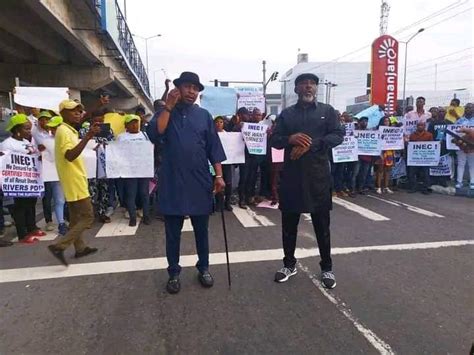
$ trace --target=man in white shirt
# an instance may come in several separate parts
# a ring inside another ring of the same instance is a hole
[[[432,117],[431,113],[427,111],[424,110],[425,102],[426,101],[424,97],[421,96],[416,98],[416,110],[413,110],[409,112],[405,115],[405,119],[415,119],[415,118],[419,121],[423,121],[425,122]]]

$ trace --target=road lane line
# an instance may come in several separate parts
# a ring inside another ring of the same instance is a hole
[[[302,215],[305,221],[312,221],[311,214],[307,213],[306,213],[302,214]]]
[[[374,221],[387,221],[391,219],[368,209],[351,202],[342,199],[337,197],[333,197],[332,200],[335,204],[339,205],[349,210],[357,213],[364,217]]]
[[[193,231],[193,228],[190,218],[186,219],[185,218],[183,225],[182,232],[189,232]]]
[[[417,213],[424,215],[429,217],[444,218],[445,216],[424,209],[411,205],[398,201],[390,199],[385,199],[375,196],[369,194],[368,197],[399,207],[404,207],[408,210]]]
[[[388,355],[395,354],[391,347],[384,341],[379,337],[370,329],[365,326],[355,317],[350,309],[347,305],[332,294],[322,286],[317,276],[311,273],[307,267],[298,262],[299,268],[309,277],[312,282],[318,289],[330,302],[336,306],[337,310],[343,314],[354,326],[367,340],[380,354]]]
[[[81,276],[107,274],[139,271],[156,270],[163,270],[167,268],[167,261],[165,257],[157,257],[155,258],[135,259],[111,261],[76,264],[73,264],[66,268],[60,265],[9,269],[0,269],[0,283],[62,278]],[[399,244],[371,246],[355,247],[332,248],[332,255],[342,255],[370,251],[395,251],[429,249],[474,245],[474,240],[460,240],[452,241]],[[281,260],[283,256],[283,249],[268,249],[270,250],[236,251],[230,253],[230,263],[240,263],[270,261]],[[300,259],[317,256],[319,255],[317,248],[304,249],[299,247],[296,251],[296,257]],[[214,253],[210,255],[210,265],[221,265],[226,263],[226,253]],[[181,267],[194,267],[197,259],[197,255],[185,255],[180,258]]]
[[[249,208],[244,209],[240,208],[233,208],[233,213],[239,221],[245,228],[249,228],[267,226],[273,226],[276,225],[266,217],[258,214],[256,212]]]
[[[117,215],[112,215],[110,223],[105,223],[97,233],[95,237],[104,237],[127,236],[135,236],[137,230],[140,223],[140,218],[137,218],[137,224],[134,228],[129,226],[129,220]]]

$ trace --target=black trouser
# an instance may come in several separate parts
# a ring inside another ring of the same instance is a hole
[[[223,208],[225,204],[225,206],[229,206],[230,204],[232,192],[232,181],[233,165],[229,165],[225,164],[227,165],[222,165],[222,168],[223,178],[225,182],[225,187],[224,194],[217,194],[216,196],[216,200],[218,209]]]
[[[258,165],[257,156],[253,155],[246,155],[246,164],[239,164],[239,199],[241,202],[246,201],[255,196],[255,186],[257,179]]]
[[[44,185],[45,189],[43,198],[42,199],[43,212],[44,214],[45,222],[48,223],[53,221],[52,216],[52,208],[53,190],[51,182],[45,182]]]
[[[321,259],[320,264],[322,271],[331,271],[332,268],[330,237],[330,211],[328,209],[317,213],[311,213],[312,222],[316,236]],[[282,234],[284,254],[284,266],[288,268],[294,268],[296,264],[295,252],[298,228],[300,217],[300,213],[291,213],[282,211]]]
[[[411,190],[415,191],[417,188],[417,176],[423,184],[422,191],[426,191],[428,188],[430,184],[429,183],[429,167],[421,166],[409,166],[408,169],[409,185]]]
[[[36,226],[35,215],[35,207],[37,199],[35,198],[14,198],[13,217],[15,223],[17,234],[19,240],[23,239],[30,233],[34,231],[40,229]]]

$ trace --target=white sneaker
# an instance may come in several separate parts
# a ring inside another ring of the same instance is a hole
[[[46,225],[45,230],[48,231],[54,231],[55,229],[55,224],[54,226],[53,222],[48,222]]]
[[[143,210],[139,209],[137,211],[137,215],[139,218],[143,218]]]
[[[107,217],[111,217],[112,216],[114,212],[114,208],[112,207],[108,207],[105,213],[105,214]]]
[[[455,188],[458,189],[462,188],[463,185],[461,181],[461,183],[459,182],[458,181],[455,185]]]
[[[124,216],[125,219],[130,219],[130,216],[128,211],[125,211]]]
[[[14,224],[13,223],[9,221],[5,221],[4,223],[4,227],[10,227]]]
[[[383,191],[390,194],[391,194],[395,193],[389,188],[387,188]]]
[[[377,188],[376,191],[377,194],[382,194],[382,189],[381,188]]]

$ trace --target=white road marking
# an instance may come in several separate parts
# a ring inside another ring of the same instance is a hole
[[[357,213],[364,217],[374,221],[387,221],[391,219],[368,209],[360,206],[356,204],[342,199],[337,197],[333,197],[332,200],[335,204],[339,205],[349,210]]]
[[[307,213],[306,213],[302,214],[302,215],[305,221],[312,221],[311,214]]]
[[[276,225],[266,217],[258,214],[254,211],[249,208],[244,209],[240,208],[233,208],[233,213],[242,225],[246,228],[266,226],[273,226]]]
[[[310,270],[299,262],[297,264],[302,271],[305,272],[312,282],[327,299],[336,306],[337,310],[343,314],[354,326],[367,340],[380,354],[394,354],[394,352],[390,346],[380,338],[371,330],[365,326],[353,315],[351,310],[345,303],[341,301],[322,286],[320,282],[316,276],[310,272]]]
[[[193,231],[193,228],[190,218],[186,219],[185,218],[183,225],[182,232],[188,232]]]
[[[10,269],[0,269],[0,283],[14,282],[82,276],[152,270],[162,270],[167,268],[167,261],[165,257],[156,257],[158,258],[135,259],[100,262],[73,264],[66,268],[60,265]],[[429,242],[358,247],[332,248],[332,255],[341,255],[369,251],[393,251],[428,249],[434,249],[448,247],[474,245],[474,240],[460,240],[456,241]],[[230,263],[238,263],[255,262],[281,260],[283,256],[283,249],[269,249],[271,250],[239,251],[230,253]],[[315,248],[307,249],[299,248],[296,251],[296,257],[300,259],[311,257],[318,256],[320,252]],[[197,255],[186,255],[180,257],[180,263],[182,267],[194,267],[197,259]],[[210,265],[220,265],[226,263],[226,257],[225,253],[214,253],[210,255]]]
[[[411,205],[398,201],[390,199],[386,199],[375,196],[369,194],[368,197],[399,207],[404,207],[408,210],[417,213],[424,215],[429,217],[444,218],[445,216],[424,209]]]
[[[137,217],[137,224],[134,228],[129,226],[129,219],[122,218],[121,213],[117,215],[111,215],[111,223],[105,223],[97,233],[95,237],[104,237],[127,236],[134,236],[137,230],[141,220]]]

